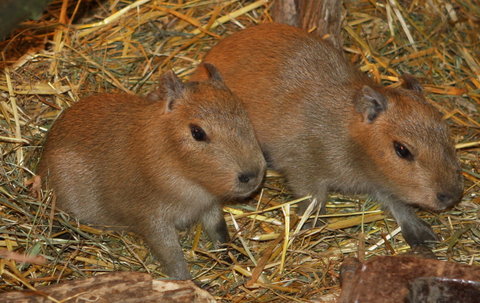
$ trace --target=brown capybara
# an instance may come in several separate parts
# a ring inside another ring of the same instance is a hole
[[[292,189],[297,196],[311,195],[323,209],[329,191],[337,191],[345,193],[367,193],[382,202],[395,218],[401,227],[406,241],[412,246],[438,239],[431,228],[416,216],[411,206],[417,206],[431,210],[443,210],[454,205],[462,199],[463,181],[454,147],[445,123],[439,113],[425,101],[420,84],[411,76],[405,76],[403,88],[385,88],[374,83],[370,78],[354,69],[340,52],[328,43],[295,27],[278,24],[264,24],[241,31],[221,41],[209,51],[203,61],[217,65],[229,87],[244,103],[267,161],[285,174]],[[205,68],[201,65],[191,79],[198,80],[205,78]],[[299,205],[301,214],[307,209],[308,204]]]
[[[92,96],[79,101],[61,115],[48,133],[38,171],[44,182],[56,192],[58,208],[72,214],[82,221],[103,226],[123,226],[143,236],[169,276],[179,279],[191,279],[175,229],[182,230],[201,220],[210,239],[215,242],[226,242],[229,238],[221,204],[223,200],[249,196],[260,184],[264,174],[266,164],[246,112],[237,97],[226,87],[217,70],[208,64],[209,80],[202,82],[182,83],[171,71],[163,76],[165,99],[154,102],[134,95],[122,94],[106,94]]]

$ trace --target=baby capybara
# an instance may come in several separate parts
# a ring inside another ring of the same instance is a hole
[[[98,225],[123,226],[143,236],[169,276],[179,279],[191,279],[176,232],[201,221],[211,240],[215,242],[225,242],[229,239],[226,225],[222,212],[222,200],[249,196],[261,183],[266,165],[246,112],[237,98],[225,85],[215,66],[207,65],[208,79],[202,82],[183,83],[171,72],[166,73],[163,79],[164,99],[154,102],[134,95],[122,94],[106,94],[92,96],[79,101],[61,115],[48,133],[38,171],[45,183],[56,192],[58,208],[71,213],[82,221]]]
[[[446,125],[441,116],[424,98],[421,87],[413,77],[405,75],[403,88],[387,88],[380,86],[351,66],[342,53],[323,40],[295,27],[278,24],[264,24],[240,31],[221,41],[209,51],[203,61],[217,65],[229,87],[244,103],[262,149],[269,162],[286,176],[291,187],[297,196],[313,195],[314,200],[323,208],[329,191],[337,191],[345,193],[367,193],[382,202],[399,223],[406,241],[412,246],[435,240],[436,236],[428,225],[416,216],[411,206],[417,206],[432,210],[443,210],[459,202],[462,196],[463,184],[459,163]],[[205,79],[205,65],[201,65],[193,76],[193,80]],[[308,205],[304,203],[300,207],[300,213],[304,212]]]

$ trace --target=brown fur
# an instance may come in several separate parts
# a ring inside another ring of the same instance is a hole
[[[185,229],[200,220],[213,242],[228,242],[228,234],[221,208],[221,200],[248,196],[256,189],[262,180],[266,164],[245,111],[238,100],[225,85],[213,68],[213,78],[205,82],[182,84],[171,72],[166,75],[164,81],[164,99],[157,102],[132,95],[120,94],[107,94],[91,96],[76,103],[59,117],[48,134],[38,171],[48,185],[56,191],[58,208],[71,213],[83,221],[101,225],[122,225],[144,236],[156,256],[163,264],[169,276],[187,280],[190,276],[175,229]],[[205,142],[193,139],[191,124],[201,127],[207,135]]]
[[[222,73],[228,86],[237,94],[244,103],[264,152],[274,167],[285,174],[294,192],[299,196],[311,194],[324,206],[328,191],[367,193],[383,202],[400,224],[407,242],[414,245],[437,239],[429,226],[417,217],[408,205],[414,205],[433,210],[442,210],[460,201],[463,189],[463,183],[457,158],[445,124],[437,111],[425,101],[419,84],[413,77],[405,76],[404,88],[392,89],[379,87],[349,64],[342,54],[328,43],[297,28],[278,24],[265,24],[241,31],[223,40],[206,55],[204,62],[215,64]],[[399,142],[411,152],[413,160],[408,160],[397,155],[393,142]],[[205,70],[202,64],[192,78],[196,80],[205,78]],[[308,205],[299,205],[302,214]]]

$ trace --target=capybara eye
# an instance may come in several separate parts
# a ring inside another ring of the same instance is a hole
[[[396,141],[393,142],[396,154],[401,158],[408,160],[413,160],[413,156],[409,150],[406,146]]]
[[[193,138],[197,141],[205,141],[207,140],[207,136],[204,130],[200,127],[196,125],[192,124],[190,126],[191,133]]]

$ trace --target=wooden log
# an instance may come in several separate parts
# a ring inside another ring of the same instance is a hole
[[[271,8],[271,14],[274,21],[279,23],[288,24],[288,25],[300,27],[300,22],[299,9],[297,4],[298,0],[275,0]]]
[[[337,48],[341,48],[343,43],[340,35],[342,26],[342,5],[343,1],[339,0],[275,0],[271,11],[273,19],[275,22],[288,24],[294,26],[300,27],[332,42]]]
[[[480,267],[411,256],[382,256],[373,258],[363,263],[354,258],[346,259],[341,268],[341,281],[342,291],[338,303],[362,302],[377,303],[411,302],[447,302],[452,303],[456,302],[469,303],[477,302],[480,295]],[[440,298],[440,301],[435,298]]]
[[[100,275],[85,279],[61,282],[61,284],[48,286],[39,288],[35,291],[19,291],[3,293],[0,297],[0,303],[53,302],[59,301],[64,302],[75,302],[84,303],[91,302],[102,303],[113,302],[146,303],[160,302],[169,303],[213,303],[217,301],[206,291],[199,288],[190,280],[185,281],[177,280],[153,280],[151,276],[145,273],[131,272],[116,272],[116,273]]]

